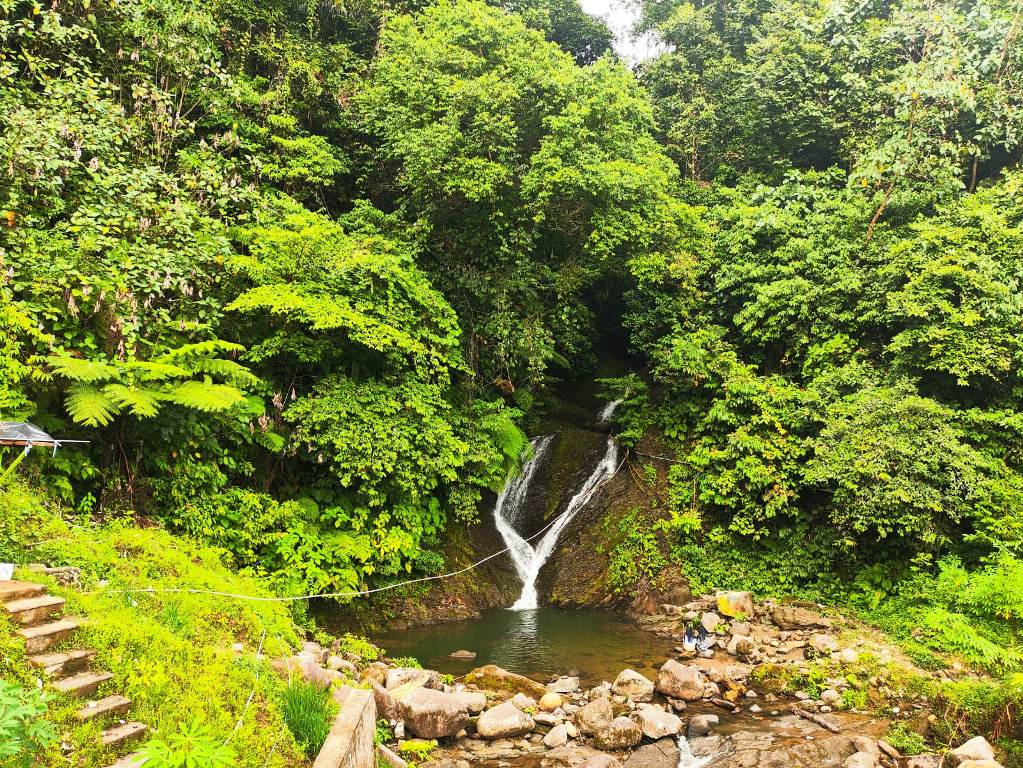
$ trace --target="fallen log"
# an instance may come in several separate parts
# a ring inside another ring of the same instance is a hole
[[[821,716],[815,713],[810,712],[796,705],[792,705],[792,712],[798,716],[803,718],[835,734],[842,732],[840,728],[832,722]]]

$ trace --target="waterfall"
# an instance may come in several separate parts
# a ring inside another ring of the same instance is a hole
[[[521,515],[530,483],[543,456],[549,448],[554,435],[537,438],[534,442],[534,455],[525,465],[521,474],[508,483],[499,497],[494,511],[496,525],[508,547],[517,572],[523,584],[520,596],[512,606],[513,610],[535,609],[538,605],[536,582],[541,568],[553,552],[560,534],[579,511],[590,501],[598,486],[616,472],[619,456],[619,449],[612,436],[608,437],[604,456],[561,514],[534,546],[524,540],[514,527]],[[609,420],[620,401],[615,401],[604,407],[597,417],[602,420]]]

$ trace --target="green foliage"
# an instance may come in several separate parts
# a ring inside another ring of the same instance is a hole
[[[211,731],[198,720],[188,723],[181,723],[179,729],[164,739],[152,739],[143,746],[141,753],[146,765],[155,768],[225,768],[234,764],[236,757],[235,749],[214,736]]]
[[[5,765],[19,764],[25,768],[33,764],[34,755],[39,751],[53,745],[57,740],[56,729],[45,719],[46,711],[46,697],[39,691],[24,689],[14,684],[0,680],[0,761]]]
[[[315,758],[325,741],[337,712],[337,707],[333,700],[329,689],[299,680],[292,680],[282,693],[283,699],[282,712],[284,719],[296,742],[310,758]]]
[[[603,523],[603,542],[597,550],[606,552],[609,558],[607,577],[607,585],[616,595],[629,590],[642,578],[653,579],[668,562],[660,550],[660,542],[652,526],[640,517],[639,510],[633,509],[621,517],[608,516]]]
[[[885,740],[902,753],[912,755],[921,754],[927,751],[927,743],[923,736],[912,730],[905,722],[896,722],[890,727],[885,736]]]

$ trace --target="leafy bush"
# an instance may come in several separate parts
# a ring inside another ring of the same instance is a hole
[[[896,722],[891,727],[884,738],[894,747],[903,753],[909,755],[920,754],[928,750],[925,738],[914,731],[905,722]]]
[[[0,764],[5,765],[19,764],[25,768],[33,764],[36,753],[54,744],[57,740],[56,728],[46,720],[46,697],[37,690],[25,689],[0,679]]]
[[[310,758],[318,754],[329,732],[337,710],[329,689],[299,680],[293,680],[282,692],[283,703],[282,710],[285,722],[298,744]]]

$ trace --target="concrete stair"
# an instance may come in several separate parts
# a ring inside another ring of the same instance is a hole
[[[24,625],[32,625],[50,618],[53,614],[61,612],[65,604],[65,599],[48,595],[40,596],[9,601],[4,604],[4,609],[17,622]]]
[[[58,692],[83,698],[91,696],[99,689],[100,685],[114,676],[108,672],[101,672],[88,671],[55,680],[49,686]]]
[[[66,638],[79,627],[79,622],[70,618],[65,618],[56,621],[32,625],[19,630],[19,634],[24,638],[26,651],[30,655],[39,654],[52,648]]]
[[[105,747],[123,746],[139,738],[148,730],[148,726],[142,723],[134,722],[127,722],[109,728],[103,731],[101,738],[101,742]]]
[[[49,687],[59,694],[91,699],[113,676],[111,672],[92,670],[91,665],[97,653],[91,649],[75,649],[65,650],[58,648],[81,624],[73,617],[54,618],[65,608],[65,599],[48,595],[45,585],[20,581],[0,581],[0,607],[22,627],[17,631],[24,640],[29,662],[49,679]],[[115,693],[88,702],[75,712],[80,721],[99,721],[121,717],[127,714],[132,702],[127,697]],[[116,750],[143,736],[149,728],[143,723],[118,720],[101,732],[100,741],[103,747]],[[136,753],[121,758],[109,768],[140,768],[143,759]]]
[[[118,694],[114,694],[98,700],[89,702],[75,713],[79,720],[85,721],[108,716],[121,715],[127,712],[131,704],[131,700]]]
[[[39,654],[28,657],[29,662],[41,671],[44,676],[57,678],[65,677],[85,670],[96,655],[96,651],[89,649],[77,649],[63,652]]]

